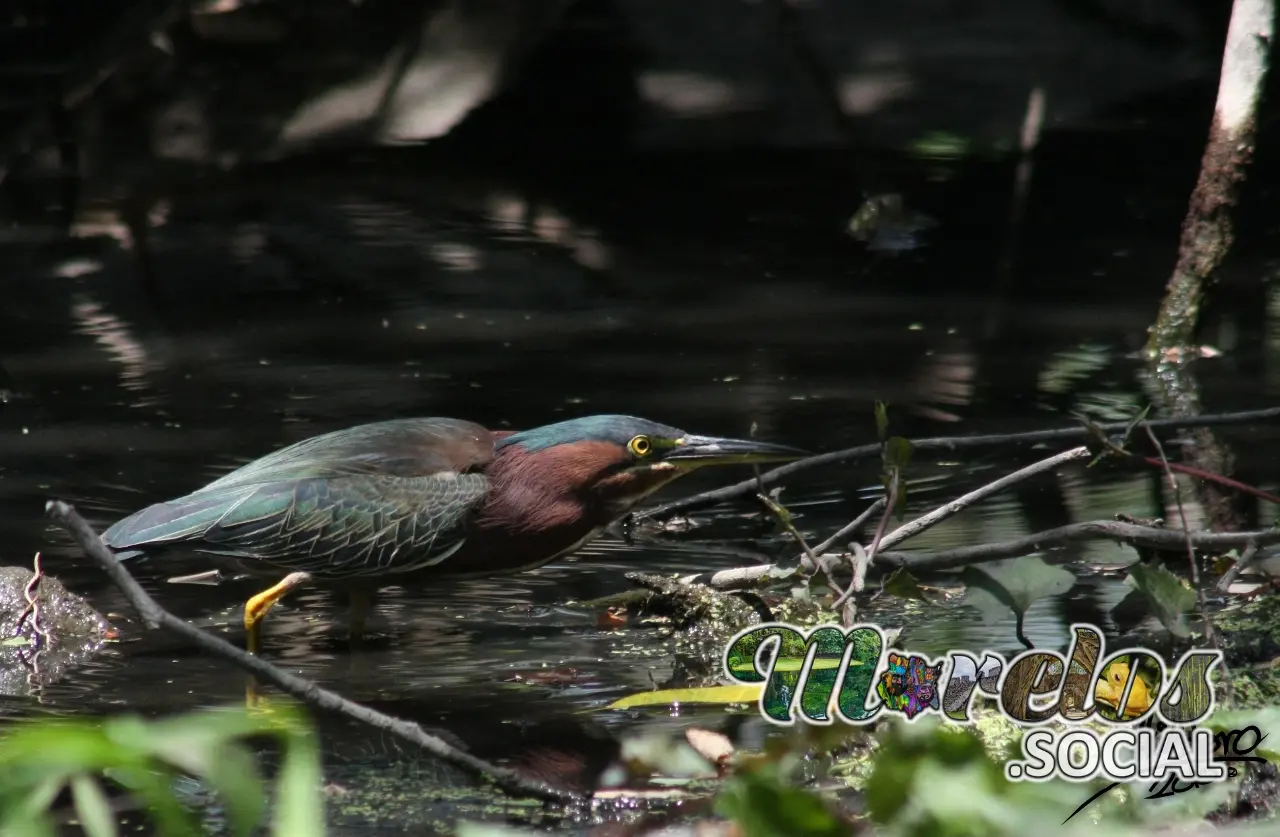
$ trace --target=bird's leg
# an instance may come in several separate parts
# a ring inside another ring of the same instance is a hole
[[[248,653],[257,654],[259,650],[259,625],[273,605],[295,588],[311,581],[311,574],[304,572],[293,572],[272,587],[250,598],[246,603],[244,613],[244,622],[246,630],[246,642]]]

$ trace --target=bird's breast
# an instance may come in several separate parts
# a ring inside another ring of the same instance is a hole
[[[459,549],[445,560],[429,569],[429,575],[446,575],[452,577],[477,577],[513,574],[536,569],[560,558],[573,554],[599,536],[605,530],[603,525],[568,532],[548,532],[522,537],[492,530],[478,530],[467,538]]]

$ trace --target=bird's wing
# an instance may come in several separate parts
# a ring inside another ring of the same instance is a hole
[[[488,430],[474,423],[449,418],[411,418],[378,422],[332,432],[301,441],[249,463],[211,483],[190,497],[196,497],[212,490],[297,479],[335,477],[349,475],[379,475],[405,477],[422,477],[448,472],[461,472],[488,464],[493,459],[493,437]]]
[[[442,418],[413,418],[367,424],[310,438],[255,460],[184,497],[152,505],[114,524],[101,537],[113,550],[132,554],[152,548],[183,545],[202,551],[285,562],[301,549],[300,560],[326,554],[338,562],[355,549],[366,549],[370,561],[377,561],[376,550],[386,550],[381,560],[390,561],[397,546],[421,551],[426,561],[446,546],[463,513],[483,495],[487,482],[478,471],[493,459],[493,438],[487,429],[469,422]]]
[[[484,475],[448,472],[426,477],[355,475],[211,487],[181,499],[151,506],[111,528],[103,538],[115,550],[145,550],[149,548],[187,546],[195,551],[262,561],[285,569],[343,576],[415,570],[441,562],[461,546],[465,538],[464,519],[485,494],[489,482]]]

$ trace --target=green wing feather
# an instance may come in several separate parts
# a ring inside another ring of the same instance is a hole
[[[102,538],[111,548],[136,554],[158,548],[184,546],[198,552],[262,561],[286,569],[341,576],[410,571],[443,561],[463,544],[465,516],[484,496],[489,484],[483,474],[465,471],[492,458],[492,438],[478,425],[446,419],[407,419],[362,426],[309,439],[252,462],[187,496],[151,506],[109,528]]]

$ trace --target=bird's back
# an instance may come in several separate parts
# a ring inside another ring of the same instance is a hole
[[[376,422],[313,437],[255,460],[186,496],[150,506],[114,524],[102,536],[107,546],[126,555],[178,548],[334,576],[415,570],[443,560],[462,544],[462,524],[468,512],[483,498],[489,484],[482,471],[494,459],[494,435],[475,423],[445,418],[418,418]]]

